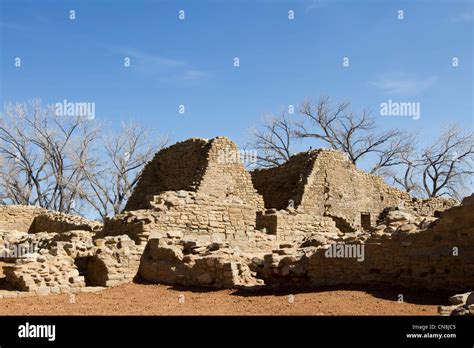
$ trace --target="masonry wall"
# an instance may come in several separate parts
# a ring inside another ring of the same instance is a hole
[[[156,232],[178,237],[198,240],[205,242],[231,241],[235,245],[248,243],[250,235],[254,233],[256,222],[256,208],[252,205],[230,198],[224,199],[201,193],[186,191],[169,191],[156,196],[150,204],[152,209],[126,212],[106,221],[103,232],[105,236],[126,234],[136,242],[142,244],[146,243],[151,233]]]
[[[55,232],[59,233],[74,230],[80,230],[96,232],[102,228],[102,224],[96,221],[91,221],[81,217],[81,216],[52,211],[46,211],[37,215],[32,222],[28,231],[30,233],[49,232]]]
[[[335,217],[343,230],[345,222],[354,227],[361,227],[361,214],[366,214],[370,219],[370,224],[374,225],[380,213],[387,207],[396,206],[402,203],[408,205],[413,200],[408,193],[400,191],[385,184],[381,178],[358,170],[341,152],[325,150],[319,153],[316,159],[311,173],[308,178],[301,203],[298,209],[300,211]]]
[[[133,211],[126,211],[105,220],[103,230],[98,233],[96,237],[101,238],[107,236],[114,236],[127,235],[136,243],[140,245],[145,245],[151,232],[154,227],[154,222],[158,219],[159,214],[150,210],[135,210]]]
[[[373,281],[380,282],[432,289],[471,289],[474,285],[474,251],[471,246],[474,242],[474,206],[455,207],[446,212],[440,220],[430,229],[416,233],[380,241],[373,239],[366,242],[365,253],[366,261],[358,262],[353,259],[329,259],[320,254],[309,260],[309,270],[308,274],[313,284],[327,283],[339,283],[366,284]]]
[[[246,171],[241,161],[235,159],[231,154],[238,154],[238,146],[226,137],[219,137],[211,140],[203,139],[192,139],[178,143],[158,152],[152,161],[147,164],[135,189],[124,210],[129,211],[148,208],[153,196],[168,191],[186,191],[199,192],[221,198],[232,197],[237,197],[252,205],[263,207],[263,200],[252,186],[250,174]]]
[[[272,209],[265,212],[257,212],[257,229],[265,228],[265,232],[276,236],[278,241],[300,241],[306,236],[312,233],[318,232],[329,233],[337,233],[335,222],[331,218],[320,216],[316,216],[295,211],[279,210]]]
[[[198,192],[223,199],[232,198],[238,198],[244,203],[248,204],[256,208],[262,209],[264,205],[263,199],[257,192],[253,185],[250,173],[245,169],[244,165],[239,157],[239,149],[235,143],[225,137],[218,137],[209,141],[210,147],[207,156],[207,165],[202,179],[198,187]]]
[[[16,230],[22,232],[27,232],[29,229],[35,217],[47,210],[33,206],[15,205],[2,205],[0,208],[0,229],[7,230]]]
[[[140,179],[132,195],[128,201],[124,210],[128,211],[148,208],[148,203],[152,196],[165,191],[171,191],[184,190],[195,191],[204,174],[209,148],[209,142],[204,139],[193,138],[182,142],[179,142],[158,152],[150,162],[145,166]]]
[[[459,202],[454,199],[445,198],[437,197],[425,199],[415,199],[407,205],[415,212],[420,215],[434,215],[436,211],[441,212],[454,206],[459,205]]]
[[[295,209],[299,212],[316,216],[328,216],[333,218],[339,228],[345,232],[361,227],[361,214],[365,214],[370,221],[370,225],[374,225],[379,215],[385,207],[396,206],[402,202],[408,205],[413,201],[408,193],[402,192],[385,184],[381,178],[359,171],[342,153],[337,151],[321,149],[293,155],[285,165],[269,169],[252,171],[253,182],[259,193],[264,197],[265,207],[270,208],[283,209],[287,207],[289,200],[293,200]]]
[[[317,155],[318,151],[300,153],[291,157],[291,160],[280,166],[266,169],[258,169],[251,172],[253,185],[264,198],[265,204],[265,208],[269,209],[274,208],[278,210],[287,208],[290,204],[291,199],[296,208],[301,202],[304,186],[307,182],[307,178],[310,174],[312,166]]]
[[[201,193],[195,193],[188,192],[185,197],[183,192],[181,197],[176,197],[170,198],[170,192],[167,197],[157,196],[157,203],[153,203],[154,208],[159,210],[160,206],[166,206],[171,199],[175,199],[173,205],[169,206],[168,210],[161,210],[161,213],[155,223],[153,229],[160,231],[181,231],[184,237],[196,236],[203,241],[207,242],[228,240],[237,241],[245,241],[248,234],[255,229],[256,209],[252,205],[236,201],[217,198]]]
[[[294,257],[279,256],[275,254],[267,255],[265,261],[265,268],[261,275],[265,279],[267,284],[277,284],[283,286],[318,286],[344,284],[352,284],[371,285],[380,283],[418,288],[468,290],[474,286],[474,251],[472,247],[474,240],[474,195],[462,205],[446,210],[435,224],[429,228],[415,233],[399,234],[390,238],[370,238],[364,244],[364,259],[361,263],[354,258],[342,257],[328,257],[325,253],[329,245],[316,251],[308,257],[301,257],[296,262]]]

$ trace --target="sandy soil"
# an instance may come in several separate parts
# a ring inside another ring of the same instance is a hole
[[[393,289],[373,289],[368,292],[360,289],[320,289],[315,292],[248,292],[233,290],[206,291],[201,289],[179,289],[163,285],[126,284],[121,286],[93,293],[81,293],[72,298],[68,295],[37,296],[13,299],[0,299],[0,315],[437,315],[437,305],[446,304],[451,293],[434,293]],[[401,303],[397,302],[398,294],[403,294],[405,302]]]

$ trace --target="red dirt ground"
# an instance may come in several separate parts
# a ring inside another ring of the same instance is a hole
[[[200,289],[178,289],[163,285],[126,284],[121,286],[93,293],[82,293],[75,295],[75,303],[71,303],[70,295],[65,294],[57,295],[27,297],[14,299],[0,299],[0,315],[437,315],[437,305],[447,304],[450,293],[433,293],[392,289],[375,289],[368,291],[357,289],[330,289],[307,292],[245,292],[237,290],[224,290],[208,291]],[[397,302],[398,294],[403,294],[405,302],[401,303]]]

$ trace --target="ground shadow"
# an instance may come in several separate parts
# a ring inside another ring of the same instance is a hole
[[[262,295],[263,296],[273,295],[274,296],[287,296],[291,294],[324,292],[337,291],[361,291],[369,294],[377,298],[396,302],[400,300],[400,295],[403,295],[403,302],[407,303],[423,305],[450,305],[449,297],[460,292],[451,290],[430,290],[404,287],[387,284],[376,284],[368,286],[364,285],[355,285],[349,284],[347,285],[324,286],[316,287],[304,287],[288,289],[272,289],[268,288],[254,289],[249,290],[244,288],[237,289],[232,292],[232,295],[245,297]]]
[[[377,298],[397,302],[400,298],[400,294],[403,295],[403,302],[412,304],[425,305],[450,305],[449,297],[461,292],[450,290],[435,290],[437,291],[423,289],[402,287],[389,284],[376,284],[368,286],[347,284],[349,285],[326,286],[314,287],[303,287],[288,289],[273,289],[267,286],[245,287],[240,287],[235,289],[231,289],[230,295],[243,297],[266,296],[284,296],[308,293],[312,293],[336,291],[361,291],[369,294]],[[210,293],[224,290],[221,288],[215,288],[194,286],[172,285],[168,284],[169,288],[176,291],[199,293]],[[139,284],[148,285],[154,284],[135,278],[134,282]]]
[[[6,290],[11,291],[15,290],[13,286],[11,284],[7,283],[6,278],[4,274],[4,267],[8,265],[12,265],[10,263],[6,263],[2,261],[0,261],[0,290]]]

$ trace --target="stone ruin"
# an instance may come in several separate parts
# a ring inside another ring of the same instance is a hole
[[[87,220],[78,216],[48,211],[34,206],[0,206],[0,290],[0,297],[14,297],[35,294],[74,293],[81,291],[91,291],[132,281],[135,276],[143,249],[126,236],[97,238],[96,234],[104,228],[101,223]]]
[[[295,154],[282,166],[248,172],[238,157],[237,145],[223,136],[210,140],[192,138],[161,150],[146,166],[136,187],[123,212],[105,221],[103,225],[77,217],[32,207],[16,206],[0,206],[0,239],[10,245],[39,245],[38,250],[19,257],[0,249],[0,266],[3,261],[3,288],[18,295],[89,291],[117,285],[134,280],[151,283],[222,288],[315,288],[326,285],[358,284],[363,285],[385,284],[428,289],[448,289],[463,291],[474,288],[474,196],[465,198],[461,204],[453,200],[437,198],[421,200],[387,185],[381,178],[360,171],[340,152],[322,149]]]

